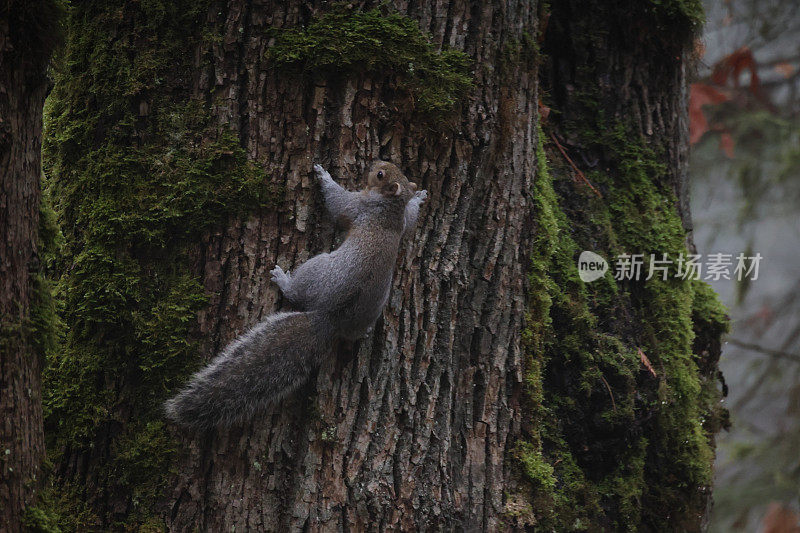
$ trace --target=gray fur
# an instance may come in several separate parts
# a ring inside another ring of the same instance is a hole
[[[230,425],[247,420],[268,405],[279,401],[302,385],[332,350],[333,340],[337,338],[354,340],[363,336],[379,317],[388,299],[395,264],[402,236],[410,232],[416,223],[420,205],[427,196],[426,191],[414,192],[416,186],[407,180],[393,164],[379,161],[369,171],[367,188],[361,192],[347,191],[339,186],[321,166],[315,165],[327,208],[333,218],[349,227],[347,238],[335,251],[314,256],[290,274],[276,266],[271,273],[287,301],[296,311],[273,314],[231,343],[205,368],[194,375],[187,386],[165,404],[166,416],[181,426],[196,429]]]
[[[415,194],[410,200],[405,210],[404,217],[404,227],[403,234],[404,236],[409,235],[416,225],[421,204],[427,199],[427,191],[423,190],[415,193]]]

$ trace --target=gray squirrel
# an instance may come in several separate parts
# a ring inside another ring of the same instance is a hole
[[[179,393],[164,404],[167,417],[181,427],[197,430],[227,426],[246,421],[269,404],[276,403],[305,383],[314,369],[333,353],[333,343],[338,339],[355,340],[365,335],[378,319],[388,299],[401,238],[415,226],[421,204],[427,197],[427,191],[416,191],[417,186],[406,178],[397,166],[385,161],[375,161],[367,172],[367,185],[362,192],[348,191],[339,186],[319,164],[313,167],[320,182],[327,209],[336,221],[348,227],[347,237],[335,251],[314,256],[290,274],[276,266],[270,273],[293,311],[273,314],[233,341],[203,369],[196,373]]]

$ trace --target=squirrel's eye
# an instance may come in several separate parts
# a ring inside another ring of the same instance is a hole
[[[382,180],[384,176],[384,175],[383,171],[379,171],[377,174],[377,178],[378,180]]]

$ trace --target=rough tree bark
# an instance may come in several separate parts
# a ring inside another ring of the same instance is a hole
[[[268,172],[286,186],[286,198],[276,216],[252,221],[209,237],[202,260],[206,287],[218,294],[200,320],[201,335],[215,341],[203,347],[208,356],[275,308],[276,290],[267,281],[274,263],[290,268],[333,245],[330,220],[325,220],[311,174],[312,163],[319,162],[351,190],[360,187],[363,168],[376,157],[397,162],[410,178],[430,192],[417,232],[405,245],[397,269],[392,296],[381,321],[350,362],[333,362],[320,369],[316,385],[263,417],[250,427],[216,436],[211,443],[190,443],[176,484],[168,522],[175,531],[199,525],[202,529],[227,530],[235,526],[269,530],[450,527],[454,524],[495,529],[503,506],[505,454],[519,428],[518,390],[521,379],[520,333],[523,325],[525,267],[531,236],[529,188],[536,171],[536,72],[519,63],[504,78],[496,75],[504,43],[522,42],[524,32],[536,33],[536,3],[514,1],[479,4],[437,2],[415,5],[396,3],[398,10],[415,18],[436,44],[464,49],[476,63],[475,88],[453,132],[427,131],[426,126],[387,113],[388,80],[382,75],[365,75],[332,83],[319,79],[298,90],[297,79],[277,73],[262,59],[269,45],[268,28],[296,27],[309,21],[302,3],[285,6],[231,2],[227,11],[213,17],[227,39],[212,54],[214,78],[199,88],[227,96],[215,111],[220,121],[239,131],[251,157],[266,164]]]
[[[305,26],[329,8],[319,3],[232,0],[213,4],[199,16],[203,38],[188,40],[181,52],[191,63],[190,75],[174,74],[169,95],[201,102],[216,126],[234,131],[248,158],[261,164],[271,183],[281,187],[277,205],[205,233],[186,253],[208,299],[191,334],[204,361],[281,304],[268,272],[277,263],[287,270],[336,244],[331,221],[325,218],[310,169],[318,161],[345,187],[359,188],[363,170],[374,157],[394,161],[429,194],[417,230],[401,251],[389,305],[370,336],[323,367],[307,388],[246,426],[181,440],[165,465],[172,471],[145,514],[135,508],[141,495],[101,465],[129,452],[116,440],[143,415],[134,407],[142,378],[111,376],[101,359],[93,380],[114,393],[113,403],[93,432],[60,445],[57,473],[62,483],[78,485],[104,527],[151,520],[172,530],[433,530],[440,529],[493,530],[534,524],[541,519],[537,505],[553,508],[552,493],[519,511],[515,495],[535,481],[521,480],[518,442],[536,433],[524,338],[528,305],[530,257],[536,257],[535,238],[544,231],[534,189],[545,173],[539,135],[537,51],[541,9],[536,3],[519,0],[471,3],[454,0],[391,3],[394,10],[417,21],[435,45],[464,51],[473,61],[474,87],[444,128],[433,129],[428,119],[403,110],[404,92],[393,73],[370,70],[342,75],[301,75],[277,68],[268,55],[278,30]],[[670,149],[663,160],[675,184],[685,165],[683,41],[673,44],[679,56],[659,63],[657,75],[649,70],[652,57],[632,52],[627,42],[608,39],[602,55],[593,57],[580,40],[570,43],[569,20],[600,25],[599,36],[617,32],[611,8],[599,19],[577,5],[553,8],[565,54],[554,48],[556,72],[580,71],[583,60],[613,69],[600,100],[617,114],[639,109],[638,134]],[[130,65],[152,45],[147,14],[125,1],[98,28],[83,27],[99,7],[84,7],[71,20],[76,34],[73,76],[86,67],[85,46],[129,41],[137,45]],[[138,92],[126,93],[118,115],[107,113],[69,150],[89,152],[120,131],[120,114],[134,112],[130,145],[137,146],[160,105],[148,80]],[[69,135],[69,109],[88,104],[88,113],[106,113],[108,108],[65,87],[56,107],[65,119],[55,135]],[[575,81],[551,78],[553,91],[567,115]],[[570,212],[581,210],[580,187],[565,185],[557,191]],[[55,180],[80,165],[74,155],[54,155]],[[130,254],[143,266],[155,255],[117,242],[113,254]],[[699,526],[697,505],[673,510],[688,528]],[[104,342],[112,326],[102,325],[92,340],[107,358],[116,348]],[[638,331],[642,316],[633,312],[618,318],[626,333]],[[652,20],[647,9],[630,14],[632,26],[647,29]],[[62,223],[75,224],[79,202],[62,205]],[[607,410],[638,394],[633,387],[611,396]],[[71,228],[75,254],[86,247],[84,228]],[[97,68],[95,83],[108,84],[118,70]],[[591,444],[606,438],[589,425],[580,438]],[[607,389],[596,380],[601,404],[609,402]],[[584,225],[566,234],[592,232],[589,221],[574,221]],[[556,332],[568,332],[572,325],[554,320]],[[86,183],[105,184],[82,169]],[[564,385],[562,393],[578,395],[577,385]],[[560,386],[545,375],[545,392]],[[613,519],[583,526],[612,527]],[[577,450],[585,441],[564,437]],[[653,429],[643,414],[643,432]],[[550,475],[561,460],[551,458]],[[656,381],[641,387],[657,390]]]
[[[57,12],[48,1],[33,2],[6,2],[0,9],[0,421],[0,531],[14,531],[20,529],[23,511],[35,498],[44,450],[41,396],[41,355],[36,349],[35,308],[37,304],[35,285],[40,263],[37,254],[37,240],[39,221],[42,126],[42,109],[48,86],[46,70],[52,48]]]

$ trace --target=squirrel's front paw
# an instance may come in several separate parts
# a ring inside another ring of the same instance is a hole
[[[326,181],[332,179],[329,173],[319,164],[314,164],[314,170],[318,179],[322,181]]]
[[[271,280],[277,284],[281,289],[291,280],[288,274],[282,270],[280,266],[276,265],[270,272],[272,275]]]
[[[420,190],[415,193],[414,198],[418,200],[418,202],[422,203],[423,202],[427,199],[428,195],[428,194],[427,190]]]

